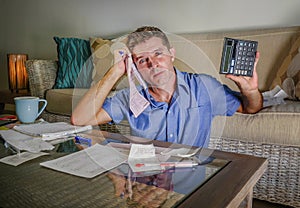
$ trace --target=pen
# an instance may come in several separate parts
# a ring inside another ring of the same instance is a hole
[[[88,138],[85,138],[77,135],[75,138],[75,143],[77,144],[84,145],[89,147],[92,146],[92,139]]]
[[[198,165],[198,163],[192,162],[165,162],[163,163],[138,163],[134,166],[139,167],[146,167],[157,166],[161,166],[162,168],[169,167],[193,167]]]

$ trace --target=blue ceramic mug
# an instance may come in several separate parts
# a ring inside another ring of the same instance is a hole
[[[15,97],[14,99],[15,103],[16,113],[17,116],[19,121],[23,123],[33,123],[36,119],[43,111],[47,105],[47,101],[45,99],[41,99],[37,97],[25,96],[21,97]],[[40,107],[39,103],[43,101],[43,105]]]

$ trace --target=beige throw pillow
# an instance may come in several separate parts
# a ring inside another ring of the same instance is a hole
[[[94,68],[92,76],[92,85],[93,85],[99,81],[109,69],[112,66],[113,62],[113,56],[110,50],[112,43],[110,40],[106,40],[101,38],[90,38],[90,48],[91,46],[92,57]]]
[[[124,47],[124,37],[123,37],[116,39],[111,40],[103,39],[99,37],[95,38],[90,38],[90,45],[91,49],[94,68],[92,76],[92,85],[96,84],[98,81],[102,79],[109,69],[113,66],[114,62],[114,58],[113,54],[114,50],[120,48]],[[128,86],[126,82],[125,76],[119,80],[113,88],[113,90],[116,90],[121,89]]]
[[[293,45],[288,55],[284,60],[278,71],[276,76],[273,82],[272,86],[274,86],[278,85],[289,95],[289,99],[291,99],[295,100],[300,99],[300,37],[298,37],[298,38]]]

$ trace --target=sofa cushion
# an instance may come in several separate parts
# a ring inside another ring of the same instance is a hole
[[[300,132],[300,101],[288,101],[284,104],[278,105],[263,109],[259,113],[255,114],[245,114],[237,113],[230,117],[216,117],[213,122],[211,137],[219,137],[221,136],[227,138],[236,139],[247,142],[254,142],[264,144],[275,144],[296,146],[300,146],[300,142],[299,138]]]
[[[81,39],[75,38],[65,38],[53,37],[57,45],[58,61],[58,68],[57,75],[55,83],[54,88],[58,89],[65,88],[75,88],[73,87],[82,88],[86,88],[90,87],[91,83],[92,69],[92,62],[90,58],[91,54],[90,46],[89,41]]]
[[[70,88],[66,89],[51,89],[47,91],[46,92],[46,99],[48,102],[48,106],[47,104],[46,110],[50,113],[62,115],[71,116],[72,112],[72,110],[80,99],[85,93],[89,89],[77,88]]]

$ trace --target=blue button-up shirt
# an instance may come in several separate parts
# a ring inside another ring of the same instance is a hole
[[[208,146],[212,120],[217,115],[225,115],[229,116],[233,115],[241,104],[236,92],[230,90],[227,86],[223,85],[213,77],[203,74],[192,74],[179,71],[175,68],[177,79],[177,86],[170,103],[162,102],[158,102],[150,95],[148,91],[138,87],[139,92],[151,103],[136,119],[129,108],[129,88],[121,90],[112,97],[106,99],[103,105],[103,109],[111,116],[113,122],[118,123],[125,119],[129,122],[132,135],[150,139],[197,146]]]

